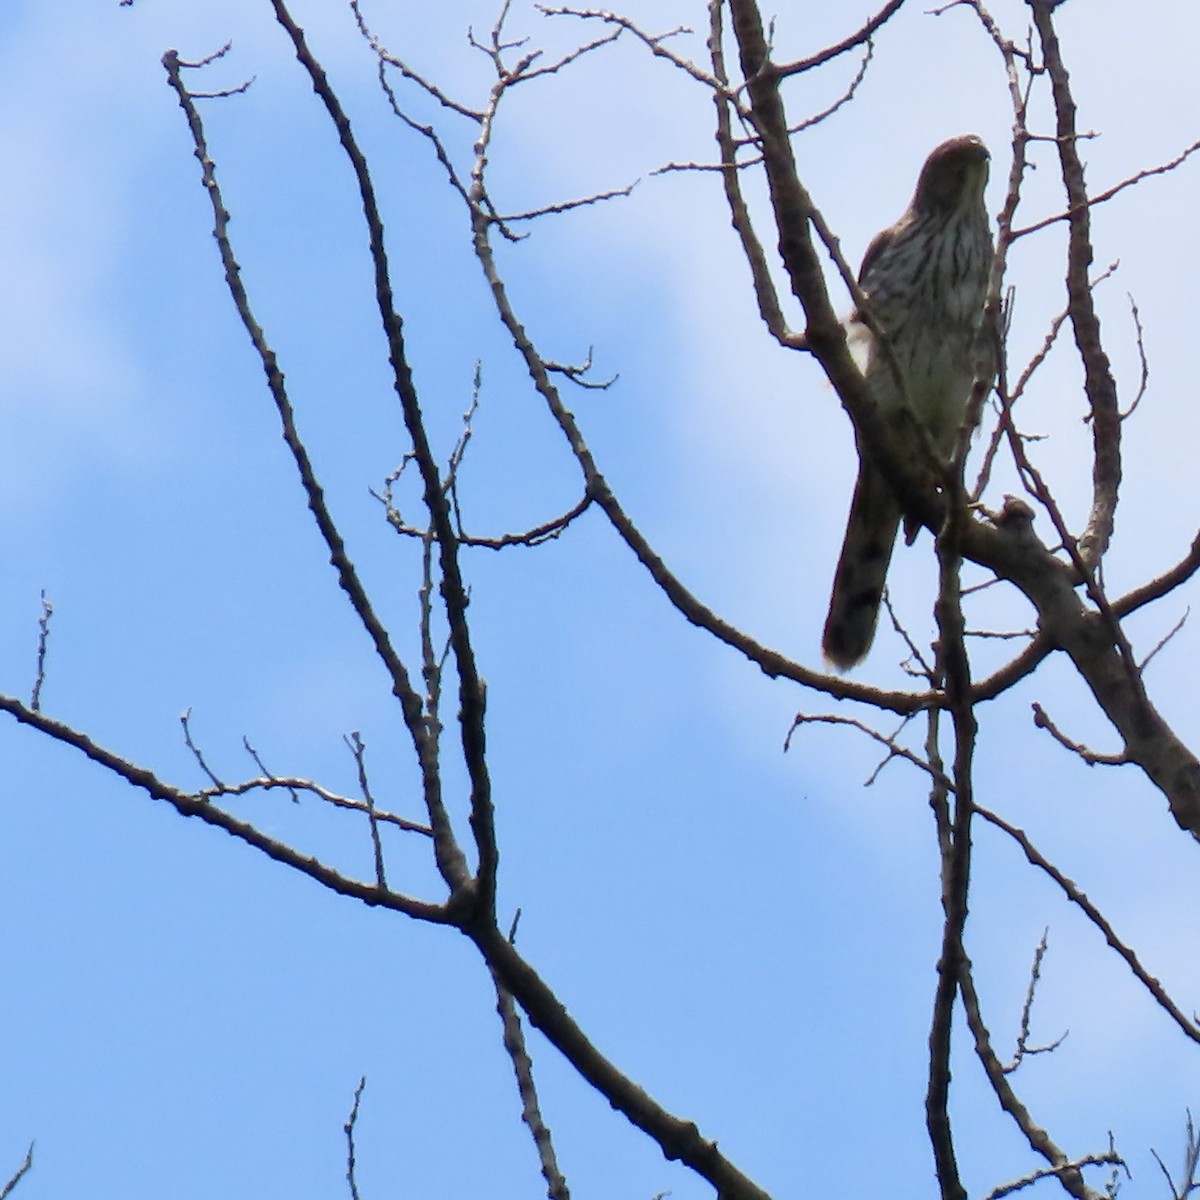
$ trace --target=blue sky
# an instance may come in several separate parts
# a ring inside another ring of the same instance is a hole
[[[249,347],[225,293],[187,130],[158,60],[168,47],[195,59],[233,41],[210,86],[256,80],[248,94],[204,107],[239,260],[353,554],[410,659],[419,565],[370,497],[407,448],[388,379],[352,182],[326,122],[264,2],[10,0],[0,30],[1,316],[8,335],[0,363],[0,690],[29,693],[42,589],[55,604],[44,709],[184,787],[204,785],[179,731],[180,713],[223,776],[251,777],[244,736],[274,769],[355,791],[344,733],[362,731],[380,801],[416,817],[416,777],[386,684],[324,558]],[[921,777],[898,763],[864,791],[876,755],[849,730],[812,728],[781,750],[793,714],[829,706],[755,670],[681,621],[596,515],[548,547],[467,556],[478,652],[488,684],[505,913],[521,906],[520,946],[613,1061],[779,1196],[930,1192],[921,1100],[939,921],[934,837]],[[358,1143],[362,1195],[528,1197],[540,1188],[486,980],[466,940],[358,906],[169,811],[28,732],[0,722],[0,948],[8,982],[0,993],[0,1177],[37,1141],[36,1166],[18,1196],[345,1196],[343,1125],[359,1076],[368,1076]],[[654,545],[698,596],[765,643],[813,664],[854,469],[846,418],[812,364],[773,345],[760,325],[713,177],[648,175],[660,163],[711,156],[711,105],[701,89],[629,44],[513,95],[493,153],[497,201],[517,210],[643,179],[630,199],[549,219],[501,256],[519,312],[549,358],[594,360],[613,389],[569,395],[605,472]],[[480,359],[484,389],[462,483],[469,527],[491,534],[545,521],[578,499],[577,475],[498,326],[469,247],[466,217],[424,144],[389,116],[345,5],[294,4],[375,162],[416,381],[440,452],[450,452]],[[1011,1043],[1036,940],[1052,931],[1034,1036],[1071,1036],[1016,1078],[1035,1115],[1073,1154],[1104,1150],[1110,1128],[1136,1171],[1129,1196],[1162,1187],[1148,1147],[1174,1160],[1186,1105],[1199,1105],[1196,1057],[1099,942],[1010,845],[981,829],[969,942],[997,1043]],[[1031,727],[1029,704],[1039,700],[1080,741],[1114,746],[1081,685],[1054,663],[981,715],[979,799],[1019,823],[1101,905],[1187,1012],[1197,1004],[1196,856],[1141,776],[1083,767]],[[1118,381],[1131,399],[1138,369],[1126,292],[1139,302],[1152,369],[1150,392],[1126,430],[1127,478],[1107,580],[1116,593],[1179,558],[1197,528],[1191,277],[1198,167],[1189,164],[1096,210],[1097,265],[1122,264],[1099,298]],[[935,19],[914,5],[889,25],[859,99],[796,145],[804,175],[852,260],[905,205],[924,154],[944,137],[973,129],[994,148],[993,211],[1011,126],[999,59],[962,10]],[[1187,5],[1094,0],[1059,14],[1096,191],[1196,140],[1195,14]],[[530,1045],[564,1169],[576,1195],[701,1197],[707,1190],[628,1127],[535,1036]],[[493,5],[382,3],[364,10],[393,50],[471,104],[490,81],[463,33],[491,26]],[[1054,355],[1024,418],[1069,517],[1086,513],[1090,445],[1074,361]],[[955,1111],[972,1196],[1033,1166],[964,1056]],[[370,872],[366,829],[307,803],[258,797],[238,811],[346,870]],[[1014,252],[1014,359],[1031,354],[1060,303],[1062,233],[1053,229]],[[1157,703],[1193,745],[1195,635],[1189,626],[1147,673]],[[798,57],[842,35],[870,10],[857,2],[778,18],[780,57]],[[896,559],[891,584],[919,635],[932,591],[925,538]],[[701,4],[643,0],[624,9],[653,29],[705,24]],[[396,844],[390,875],[411,890],[438,896],[422,845]],[[794,90],[796,117],[830,103],[854,68],[847,62]],[[561,48],[580,32],[516,5],[512,32]],[[1143,654],[1186,610],[1181,594],[1131,625]],[[1025,210],[1031,220],[1061,208],[1046,146]],[[473,129],[412,99],[466,161]],[[882,637],[862,677],[895,683],[898,647]],[[995,16],[1020,35],[1022,6],[1004,1]]]

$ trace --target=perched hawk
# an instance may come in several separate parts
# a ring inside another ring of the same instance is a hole
[[[851,317],[848,332],[875,402],[885,419],[901,410],[905,400],[928,432],[938,455],[951,457],[980,361],[976,340],[982,321],[993,244],[984,199],[990,153],[978,137],[966,134],[939,145],[927,158],[908,209],[895,224],[878,234],[868,248],[859,275],[859,285],[888,346],[867,327],[859,312]],[[823,634],[823,654],[837,669],[848,669],[865,658],[874,637],[887,572],[903,510],[881,471],[859,444],[859,471]]]

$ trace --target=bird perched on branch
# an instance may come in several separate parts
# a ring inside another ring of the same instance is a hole
[[[858,311],[849,319],[848,336],[857,349],[871,395],[885,421],[900,418],[906,405],[927,433],[937,455],[950,459],[982,358],[978,344],[992,254],[992,241],[984,197],[990,155],[984,143],[972,134],[945,141],[926,158],[910,206],[896,223],[875,236],[863,260],[858,280],[874,330]],[[858,437],[859,470],[823,636],[823,654],[838,669],[848,669],[865,658],[874,637],[886,576],[902,514],[900,501]]]

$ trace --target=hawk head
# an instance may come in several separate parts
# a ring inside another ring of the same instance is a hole
[[[955,210],[981,204],[988,175],[990,156],[986,146],[978,136],[969,134],[953,138],[941,144],[930,153],[921,171],[911,207],[917,213],[947,215]]]

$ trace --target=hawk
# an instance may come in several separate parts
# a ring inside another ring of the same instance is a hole
[[[848,336],[859,357],[872,398],[884,420],[901,417],[905,403],[927,432],[937,455],[950,459],[981,361],[977,343],[982,323],[993,244],[984,198],[990,155],[980,137],[964,134],[935,148],[923,165],[911,203],[899,220],[876,236],[865,254],[858,280],[880,338],[868,327],[859,311],[849,319]],[[840,670],[850,669],[865,657],[873,640],[889,563],[903,513],[901,503],[859,439],[859,470],[821,645],[827,660]]]

